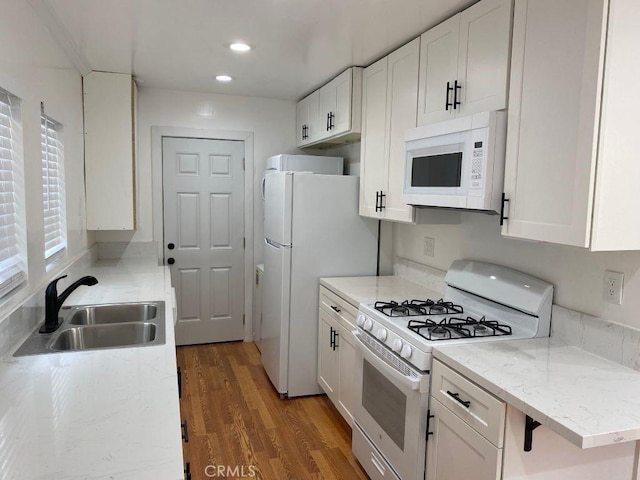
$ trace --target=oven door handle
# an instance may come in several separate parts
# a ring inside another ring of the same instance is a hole
[[[389,379],[398,381],[404,386],[412,390],[418,390],[422,392],[426,387],[428,390],[428,374],[410,369],[416,373],[417,377],[406,375],[372,351],[370,347],[360,339],[361,333],[356,330],[353,333],[359,353],[375,367],[379,371]]]

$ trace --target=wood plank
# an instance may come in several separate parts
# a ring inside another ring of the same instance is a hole
[[[236,467],[248,474],[250,465],[256,479],[367,479],[366,475],[351,452],[351,430],[325,395],[282,400],[271,384],[261,364],[260,354],[254,343],[236,343],[217,344],[177,347],[177,358],[182,370],[183,395],[181,401],[182,418],[189,422],[190,442],[183,445],[185,462],[190,462],[193,479],[207,478],[204,472],[207,466],[224,466],[232,469],[223,478],[235,478],[231,473]]]

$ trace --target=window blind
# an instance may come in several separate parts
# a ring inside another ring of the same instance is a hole
[[[22,164],[19,129],[16,121],[19,116],[20,103],[19,99],[0,88],[0,298],[22,283],[26,277],[26,265],[25,244],[26,233],[24,227],[24,207],[22,185]]]
[[[66,239],[64,168],[64,154],[61,139],[61,125],[42,112],[41,119],[41,139],[42,161],[43,190],[45,259],[52,260],[63,254],[67,246]]]

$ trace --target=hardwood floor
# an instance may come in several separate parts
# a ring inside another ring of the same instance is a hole
[[[215,478],[250,478],[270,480],[291,479],[367,479],[366,475],[351,452],[351,430],[326,396],[319,396],[280,400],[262,367],[259,352],[255,343],[231,343],[178,347],[177,352],[178,363],[182,371],[182,391],[181,408],[182,418],[188,420],[189,442],[183,443],[185,462],[190,462],[192,480]]]

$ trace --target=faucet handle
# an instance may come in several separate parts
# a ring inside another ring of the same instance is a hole
[[[57,290],[56,285],[57,287],[57,282],[62,279],[67,278],[67,275],[63,275],[55,279],[49,283],[46,289],[47,294],[53,294],[57,295]]]

